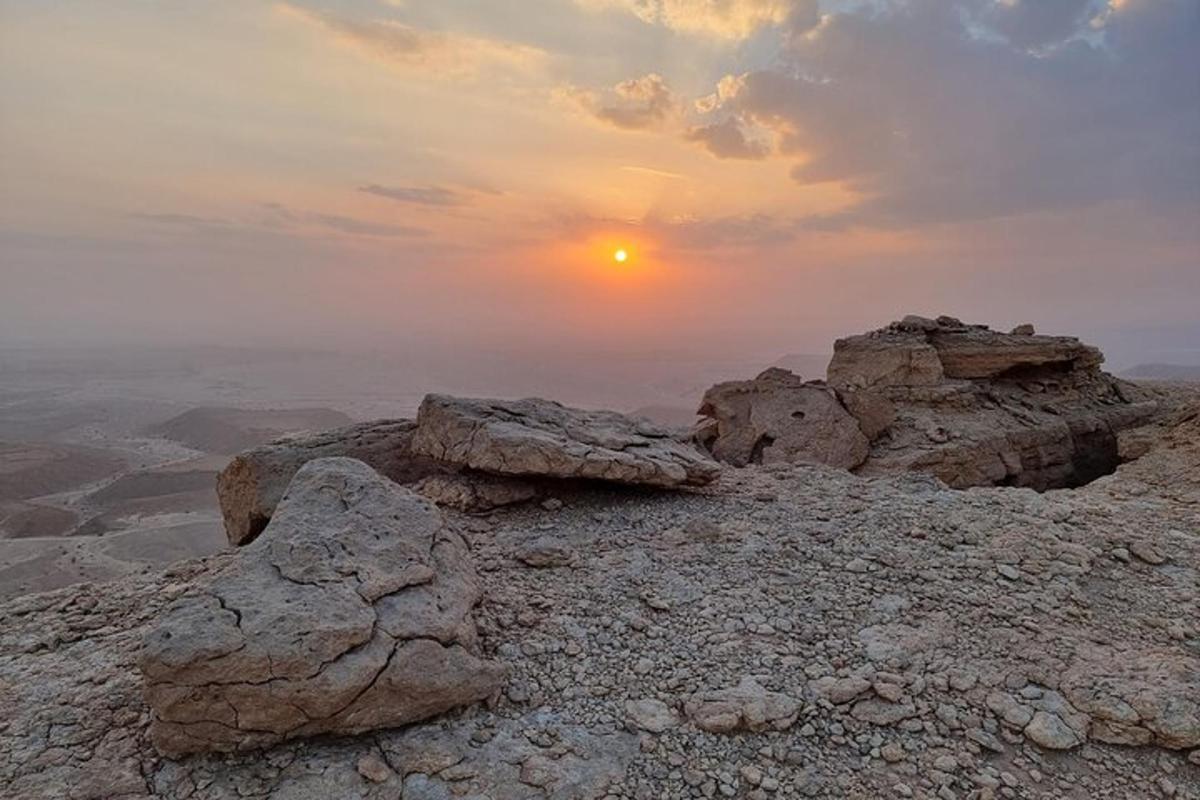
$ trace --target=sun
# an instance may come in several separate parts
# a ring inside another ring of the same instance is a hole
[[[622,264],[628,261],[629,255],[625,249],[618,249],[613,254],[614,261]]]

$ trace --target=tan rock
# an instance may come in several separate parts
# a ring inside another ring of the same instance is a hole
[[[858,422],[845,408],[834,391],[822,383],[807,383],[787,370],[771,368],[751,381],[736,381],[719,384],[707,390],[698,413],[715,421],[716,425],[704,437],[703,443],[718,460],[739,466],[755,463],[818,463],[851,469],[867,457],[869,443]]]
[[[441,506],[467,512],[482,512],[535,499],[541,495],[539,487],[525,480],[464,471],[457,473],[434,474],[424,478],[411,487],[414,491]]]
[[[416,423],[409,420],[380,420],[317,433],[285,438],[249,450],[236,456],[217,477],[217,492],[230,544],[241,545],[250,542],[266,527],[285,490],[298,470],[309,460],[327,457],[346,457],[363,461],[385,476],[399,483],[411,482],[439,469],[431,460],[414,455],[409,448]]]
[[[695,448],[674,438],[668,431],[649,422],[608,411],[583,411],[545,400],[531,399],[514,401],[458,398],[442,395],[428,395],[420,406],[412,450],[438,461],[500,475],[587,479],[670,488],[703,485],[717,479],[721,467]]]
[[[746,676],[736,687],[697,693],[685,703],[685,714],[701,730],[713,733],[728,733],[740,730],[758,731],[771,730],[784,730],[793,725],[798,717],[801,706],[800,702],[784,694],[768,691],[752,678]]]
[[[499,689],[503,667],[477,657],[471,611],[480,593],[465,544],[443,521],[435,506],[351,458],[314,459],[300,468],[263,533],[225,567],[177,600],[147,635],[139,662],[152,715],[151,738],[164,755],[257,748],[288,739],[324,733],[352,734],[416,721],[485,698]]]
[[[885,328],[837,342],[827,377],[874,446],[858,470],[867,476],[913,470],[931,473],[956,489],[984,485],[1015,485],[1041,490],[1083,485],[1115,469],[1121,459],[1119,432],[1146,421],[1157,409],[1148,396],[1100,371],[1101,353],[1071,337],[1040,336],[1023,327],[1007,335],[951,318],[908,317]]]

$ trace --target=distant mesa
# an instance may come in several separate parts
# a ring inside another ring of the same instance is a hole
[[[217,407],[202,407],[190,410],[146,430],[147,435],[165,438],[202,452],[229,455],[270,441],[287,434],[325,430],[350,424],[353,420],[345,414],[326,408],[253,410]]]
[[[1192,382],[1200,382],[1200,365],[1192,365],[1157,363],[1138,364],[1121,373],[1123,377],[1134,379]]]

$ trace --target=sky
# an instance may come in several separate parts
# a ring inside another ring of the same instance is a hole
[[[126,343],[411,348],[466,352],[760,355],[827,351],[834,337],[874,328],[908,313],[941,314],[1007,327],[1029,320],[1042,331],[1080,335],[1107,348],[1111,360],[1200,363],[1200,7],[1198,0],[150,0],[0,0],[0,341],[28,344]]]

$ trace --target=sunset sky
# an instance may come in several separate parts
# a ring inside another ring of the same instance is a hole
[[[1048,332],[1082,334],[1127,357],[1200,363],[1200,3],[1192,0],[697,0],[0,0],[0,341],[445,346],[758,353],[821,352],[833,337],[880,325],[907,312],[947,313],[1004,327],[1029,320]]]

